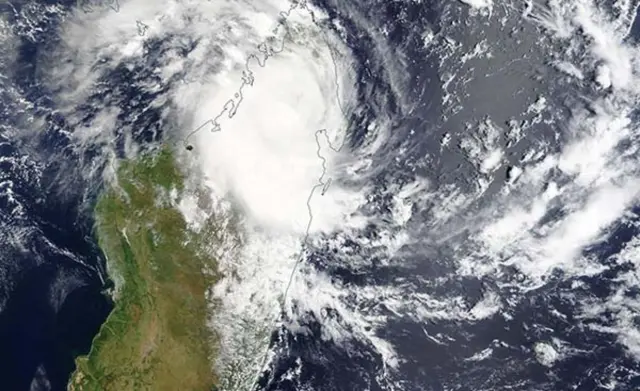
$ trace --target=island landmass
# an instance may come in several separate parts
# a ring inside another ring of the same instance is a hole
[[[175,201],[185,190],[185,177],[177,166],[174,151],[167,146],[158,151],[130,160],[121,161],[117,170],[117,180],[106,189],[98,199],[95,208],[95,234],[106,259],[109,275],[114,284],[112,295],[114,308],[94,339],[88,355],[76,357],[76,370],[72,375],[68,387],[70,391],[184,390],[213,391],[218,383],[214,370],[216,338],[206,323],[212,311],[206,296],[207,289],[217,280],[215,260],[202,250],[207,244],[207,237],[215,227],[215,222],[208,218],[203,228],[197,231],[190,229]]]

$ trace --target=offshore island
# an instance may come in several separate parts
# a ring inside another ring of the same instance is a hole
[[[165,146],[159,150],[131,160],[120,161],[115,182],[109,185],[98,198],[95,208],[95,236],[105,256],[109,275],[114,284],[113,293],[114,308],[94,339],[88,354],[76,358],[76,369],[68,384],[68,391],[125,391],[129,390],[208,391],[215,390],[218,382],[214,370],[216,339],[207,323],[211,313],[211,306],[205,298],[207,290],[216,280],[216,261],[205,254],[206,240],[215,228],[211,218],[196,232],[190,228],[175,203],[185,192],[184,176],[177,166],[173,149]]]

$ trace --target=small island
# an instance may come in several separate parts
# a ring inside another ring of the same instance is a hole
[[[207,325],[211,312],[211,305],[205,298],[207,289],[216,281],[216,262],[205,254],[206,238],[214,228],[211,218],[199,232],[191,231],[176,204],[185,191],[184,177],[177,165],[173,150],[168,146],[133,160],[120,162],[115,183],[110,184],[97,201],[95,208],[95,234],[106,259],[110,277],[114,284],[113,293],[114,308],[94,339],[89,354],[76,358],[76,370],[71,377],[68,389],[74,391],[140,391],[144,390],[163,391],[212,391],[218,382],[214,371],[216,337]]]

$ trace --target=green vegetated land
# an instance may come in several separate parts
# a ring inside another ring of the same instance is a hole
[[[198,233],[189,230],[183,216],[171,202],[171,194],[180,196],[184,190],[184,177],[176,165],[175,158],[170,148],[165,148],[154,154],[149,154],[135,160],[122,162],[117,173],[117,184],[106,190],[98,200],[95,209],[97,239],[107,259],[110,274],[116,285],[113,310],[95,338],[89,354],[76,359],[77,368],[71,378],[68,388],[73,391],[182,390],[211,391],[217,382],[213,369],[212,360],[215,356],[216,338],[205,325],[211,311],[205,299],[205,291],[215,281],[216,275],[202,270],[215,270],[215,262],[200,251],[205,244],[204,239],[214,227],[211,221]]]

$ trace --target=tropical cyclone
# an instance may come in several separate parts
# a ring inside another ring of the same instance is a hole
[[[330,36],[322,31],[312,17],[313,11],[306,7],[293,5],[273,31],[283,37],[268,38],[257,46],[258,54],[250,53],[246,63],[233,63],[214,77],[215,89],[203,84],[196,87],[191,83],[176,92],[181,98],[177,102],[185,102],[184,110],[193,112],[194,123],[205,123],[187,138],[200,147],[203,169],[218,192],[233,194],[255,223],[275,229],[302,233],[306,231],[308,216],[306,201],[309,192],[316,184],[323,171],[321,161],[317,155],[316,131],[323,129],[327,137],[320,147],[330,167],[344,135],[346,120],[340,103],[353,85],[348,65],[328,40]],[[314,229],[325,229],[339,220],[336,215],[328,215],[317,218]],[[326,205],[326,212],[341,213],[332,205]],[[341,73],[337,74],[336,61],[341,61]],[[211,120],[211,113],[221,109],[220,113]],[[196,106],[187,104],[194,101],[202,102]]]

